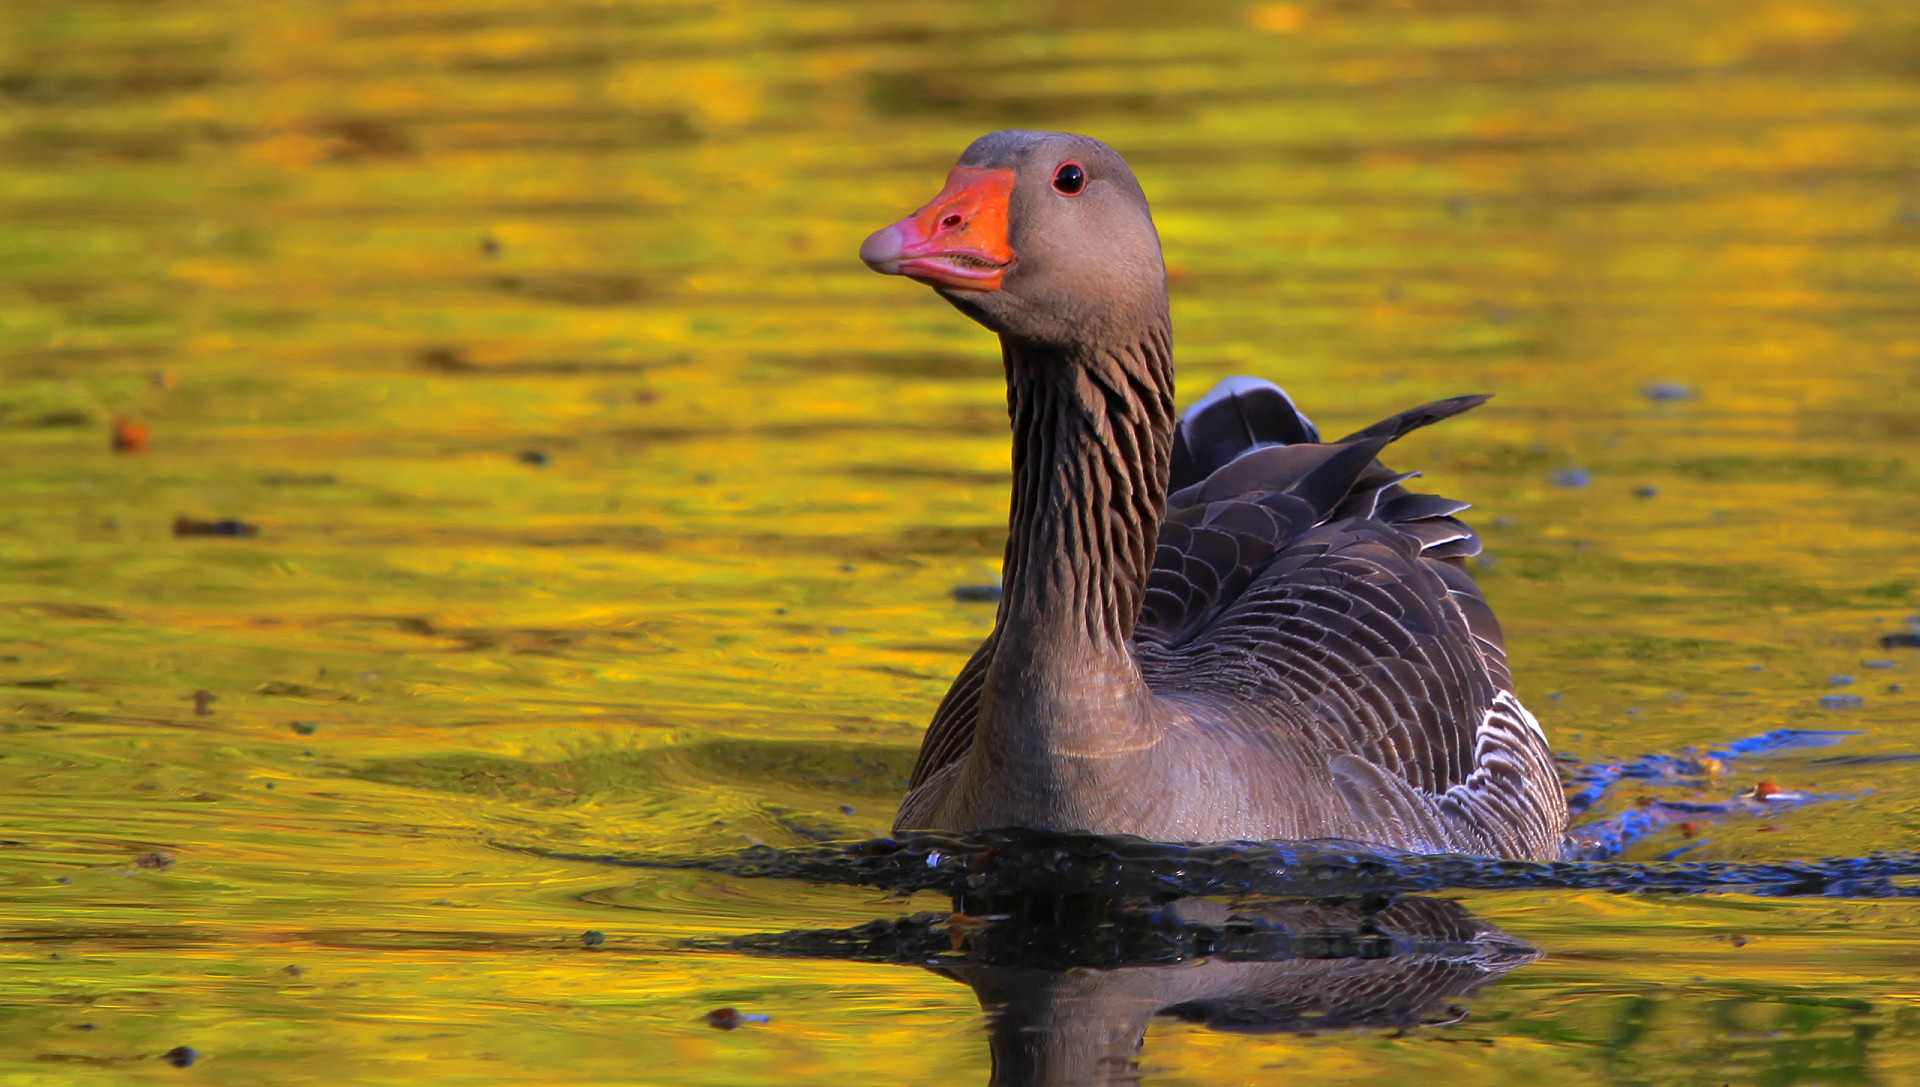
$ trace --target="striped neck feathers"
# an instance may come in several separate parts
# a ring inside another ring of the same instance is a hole
[[[1013,490],[1000,615],[1001,651],[1029,658],[1078,657],[1080,668],[1099,660],[1131,669],[1130,642],[1139,614],[1164,510],[1174,423],[1170,328],[1163,313],[1130,342],[1115,346],[1034,344],[1002,338],[1013,434]]]

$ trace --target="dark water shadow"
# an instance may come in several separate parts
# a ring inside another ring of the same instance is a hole
[[[1468,1013],[1454,1002],[1543,955],[1541,951],[1474,917],[1456,902],[1412,896],[1276,903],[1245,909],[1193,898],[1147,907],[1081,896],[1011,900],[993,912],[915,915],[839,930],[806,930],[697,942],[698,948],[767,956],[918,965],[971,987],[985,1012],[994,1086],[1019,1087],[1134,1082],[1145,1034],[1155,1017],[1169,1017],[1223,1031],[1260,1033],[1363,1029],[1403,1030],[1460,1022]]]
[[[1118,836],[1090,836],[1012,829],[963,835],[927,834],[789,849],[760,846],[709,858],[637,854],[581,854],[503,846],[549,858],[627,867],[693,869],[737,877],[876,887],[903,894],[934,890],[962,900],[993,901],[1084,896],[1126,902],[1163,902],[1185,897],[1299,899],[1426,893],[1460,890],[1588,890],[1677,894],[1730,893],[1775,897],[1920,898],[1920,852],[1889,852],[1860,857],[1768,862],[1523,861],[1450,854],[1406,854],[1338,841],[1175,844]]]
[[[1474,917],[1460,903],[1432,897],[1436,892],[1511,889],[1867,898],[1920,897],[1920,853],[1766,863],[1525,862],[1466,856],[1398,854],[1342,842],[1170,844],[1134,839],[1009,830],[968,835],[924,835],[786,850],[760,847],[722,856],[573,855],[530,849],[541,856],[623,866],[702,870],[726,875],[881,888],[900,895],[933,890],[953,898],[951,914],[923,913],[843,929],[790,931],[691,942],[691,949],[923,967],[971,987],[985,1010],[996,1086],[1132,1083],[1146,1029],[1157,1015],[1240,1033],[1366,1029],[1409,1030],[1458,1022],[1468,1014],[1455,1003],[1545,952]]]

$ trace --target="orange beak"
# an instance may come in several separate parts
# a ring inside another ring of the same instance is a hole
[[[1009,203],[1015,180],[1014,170],[955,167],[941,193],[912,216],[870,235],[861,246],[860,256],[873,270],[890,275],[903,275],[930,286],[979,291],[999,290],[1013,255],[1008,238]]]

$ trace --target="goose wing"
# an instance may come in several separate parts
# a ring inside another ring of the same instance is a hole
[[[1324,444],[1279,388],[1243,377],[1191,408],[1176,437],[1174,485],[1135,639],[1143,672],[1156,690],[1226,706],[1259,706],[1282,727],[1303,729],[1311,745],[1326,754],[1351,803],[1379,822],[1430,821],[1434,810],[1483,839],[1530,856],[1551,854],[1565,824],[1556,773],[1539,727],[1513,694],[1500,628],[1462,562],[1481,548],[1477,536],[1454,517],[1466,504],[1409,490],[1376,459],[1385,446],[1408,432],[1482,404],[1486,397],[1464,397],[1422,405],[1335,442]]]
[[[924,783],[942,770],[959,762],[965,755],[972,742],[987,667],[994,654],[998,632],[997,626],[976,650],[956,678],[936,710],[925,735],[909,782],[908,795],[910,804]],[[916,825],[902,815],[896,826]]]

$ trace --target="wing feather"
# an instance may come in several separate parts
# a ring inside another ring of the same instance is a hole
[[[1412,475],[1392,473],[1376,461],[1384,447],[1406,434],[1479,405],[1486,397],[1456,397],[1404,411],[1335,443],[1319,443],[1317,430],[1277,386],[1241,377],[1224,383],[1187,413],[1176,433],[1171,494],[1135,635],[1135,650],[1150,687],[1184,698],[1259,708],[1275,727],[1299,730],[1325,757],[1334,781],[1358,814],[1415,830],[1446,822],[1435,841],[1463,842],[1512,855],[1548,856],[1558,847],[1564,804],[1543,734],[1513,693],[1500,627],[1461,560],[1480,551],[1479,537],[1455,517],[1467,503],[1405,489]],[[990,636],[961,673],[934,718],[912,779],[916,790],[965,755],[994,638]]]

